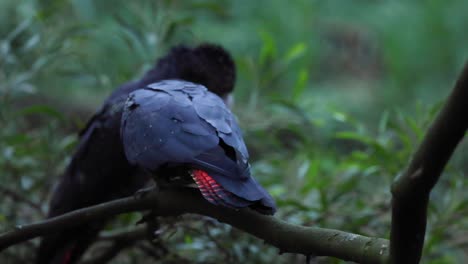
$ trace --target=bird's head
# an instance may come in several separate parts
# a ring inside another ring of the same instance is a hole
[[[202,44],[192,48],[181,45],[172,48],[166,56],[158,60],[157,65],[145,75],[145,80],[153,82],[165,79],[181,79],[203,85],[213,92],[227,101],[229,100],[229,95],[233,90],[235,84],[236,74],[236,68],[233,60],[230,54],[219,45],[209,44]]]
[[[181,73],[183,79],[189,81],[201,84],[207,87],[212,92],[220,96],[224,96],[232,92],[235,84],[236,74],[236,70],[235,65],[229,53],[220,46],[209,44],[203,44],[193,49],[185,62],[182,62]]]

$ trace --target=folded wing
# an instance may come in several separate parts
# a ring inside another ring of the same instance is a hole
[[[204,175],[199,177],[202,194],[211,202],[237,208],[249,206],[265,213],[272,214],[275,210],[274,202],[270,195],[251,177],[248,161],[248,153],[239,127],[234,116],[218,96],[210,92],[203,86],[179,80],[170,80],[153,84],[131,93],[124,108],[124,113],[122,117],[121,136],[127,158],[132,163],[151,171],[156,171],[164,165],[169,164],[178,164],[206,172],[216,185],[211,186],[209,178],[205,181]],[[227,194],[219,197],[213,191],[221,189],[220,194]],[[214,197],[218,202],[210,201],[209,197]]]

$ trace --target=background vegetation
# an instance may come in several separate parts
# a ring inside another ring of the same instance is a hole
[[[434,114],[449,91],[467,57],[468,1],[335,1],[229,1],[225,0],[155,1],[30,0],[26,1],[0,0],[0,173],[0,231],[41,219],[47,208],[48,194],[67,163],[77,140],[76,132],[115,87],[140,75],[174,44],[221,43],[234,55],[238,68],[235,112],[239,117],[251,154],[254,174],[276,199],[280,209],[277,216],[290,222],[340,229],[372,236],[389,236],[390,183],[404,168]],[[180,219],[168,219],[160,239],[170,252],[159,262],[220,263],[288,263],[304,261],[304,256],[280,254],[273,248],[252,237],[203,217],[187,216]],[[460,147],[433,193],[423,263],[461,263],[468,258],[468,210],[466,141]],[[145,240],[118,255],[113,263],[154,263],[153,250]],[[38,241],[34,240],[0,253],[1,263],[30,263]],[[140,214],[123,215],[107,229],[132,227]],[[343,263],[332,258],[315,258],[313,263]],[[106,244],[102,243],[91,256]]]

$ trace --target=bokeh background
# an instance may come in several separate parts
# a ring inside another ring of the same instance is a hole
[[[280,208],[277,216],[292,223],[340,229],[370,236],[388,237],[390,220],[390,184],[405,167],[413,151],[450,90],[468,55],[468,0],[438,1],[381,1],[377,0],[337,1],[265,1],[189,0],[185,1],[59,0],[0,0],[0,231],[42,219],[47,206],[49,192],[65,167],[77,141],[77,132],[115,87],[139,76],[173,45],[182,43],[193,45],[208,42],[220,43],[234,55],[238,70],[234,111],[238,117],[251,153],[254,176],[272,193]],[[165,220],[160,242],[167,250],[162,253],[145,241],[136,242],[113,259],[114,263],[304,263],[306,257],[289,254],[278,255],[278,251],[259,240],[229,227],[198,215]],[[468,259],[468,170],[467,143],[463,142],[453,157],[431,197],[428,231],[422,264],[463,263]],[[38,240],[31,240],[0,253],[1,263],[31,263]],[[107,231],[133,228],[140,213],[121,215],[107,227]],[[87,257],[92,258],[104,250],[109,244],[101,241]],[[314,258],[311,263],[345,263],[332,258]]]

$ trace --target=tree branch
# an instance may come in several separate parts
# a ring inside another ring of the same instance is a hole
[[[158,193],[154,192],[139,198],[132,197],[120,199],[75,211],[30,225],[18,226],[16,229],[0,235],[0,250],[29,239],[75,226],[91,220],[122,213],[152,209],[160,216],[174,216],[186,213],[193,213],[212,217],[220,221],[231,225],[251,234],[280,249],[280,252],[298,253],[306,255],[330,256],[362,263],[385,263],[388,257],[388,241],[384,239],[367,237],[337,230],[293,225],[273,217],[260,214],[255,211],[248,209],[236,210],[212,205],[203,199],[198,190],[182,189],[165,190]]]
[[[15,202],[22,203],[23,203],[36,210],[41,216],[45,215],[40,205],[28,199],[19,193],[5,186],[0,186],[0,191],[3,195],[8,196]]]
[[[427,217],[427,209],[430,192],[437,182],[446,164],[450,158],[457,145],[463,138],[468,127],[468,64],[466,64],[449,98],[428,131],[420,146],[414,155],[405,173],[395,181],[392,187],[392,209],[391,244],[391,263],[418,263],[421,257],[425,233]]]

